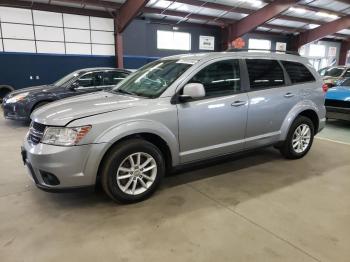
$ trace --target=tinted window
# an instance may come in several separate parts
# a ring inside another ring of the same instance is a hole
[[[284,85],[285,81],[284,78],[283,70],[277,60],[254,59],[247,59],[246,62],[249,75],[250,85],[250,89],[258,89],[267,88]]]
[[[344,77],[350,77],[350,69],[348,69],[344,75]]]
[[[88,87],[99,86],[103,85],[103,72],[92,72],[94,73],[89,73],[81,77],[78,81],[80,87]]]
[[[199,83],[203,84],[206,92],[206,96],[211,96],[222,95],[236,92],[240,91],[240,81],[239,64],[238,60],[226,60],[224,61],[216,62],[206,67],[197,73],[189,82],[192,83]]]
[[[324,76],[337,77],[341,76],[342,72],[343,74],[344,68],[329,68],[325,71]]]
[[[315,81],[315,79],[311,73],[303,64],[299,63],[286,61],[282,61],[282,63],[286,70],[290,78],[292,83],[302,83],[304,82]]]
[[[127,74],[123,72],[109,71],[104,74],[104,85],[114,85],[118,83],[125,78],[126,78]]]
[[[350,78],[348,79],[347,79],[339,84],[341,86],[350,86]]]

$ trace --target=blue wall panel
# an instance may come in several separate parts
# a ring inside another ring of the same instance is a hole
[[[52,83],[63,76],[75,70],[83,68],[94,67],[115,67],[115,58],[110,56],[93,56],[71,55],[32,54],[22,53],[10,53],[0,52],[0,85],[3,84],[10,85],[17,89],[30,86]],[[39,79],[35,79],[38,75]]]

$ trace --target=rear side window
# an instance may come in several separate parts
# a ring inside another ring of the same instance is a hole
[[[300,63],[287,61],[281,61],[287,72],[289,76],[292,83],[292,84],[299,83],[314,81],[315,81],[315,78],[314,77],[307,67]]]
[[[347,70],[344,75],[344,77],[350,77],[350,69],[347,69]]]
[[[123,72],[111,71],[107,72],[106,72],[104,76],[104,85],[115,85],[125,78],[126,78],[127,74]]]
[[[247,59],[246,62],[249,75],[250,85],[251,90],[258,89],[270,88],[284,85],[285,83],[283,70],[277,60],[253,59]]]

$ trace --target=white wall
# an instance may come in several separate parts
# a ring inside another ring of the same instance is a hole
[[[64,54],[100,55],[115,56],[114,39],[114,24],[112,18],[103,18],[50,12],[6,7],[0,7],[0,52],[20,52],[41,53]]]

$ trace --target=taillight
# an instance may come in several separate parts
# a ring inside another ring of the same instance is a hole
[[[325,84],[322,85],[322,88],[323,92],[327,92],[329,88],[329,85],[325,83]]]

